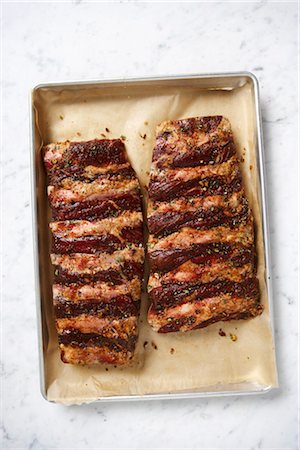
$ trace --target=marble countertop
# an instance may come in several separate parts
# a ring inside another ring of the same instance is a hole
[[[20,2],[2,2],[2,34],[3,40],[2,99],[3,129],[2,133],[3,255],[2,360],[2,410],[1,429],[3,449],[124,449],[298,449],[297,382],[298,367],[297,354],[297,226],[296,194],[297,174],[296,156],[297,152],[297,4],[260,2],[131,3],[69,2]],[[246,71],[254,72],[260,81],[265,146],[273,274],[275,329],[280,388],[262,396],[215,398],[184,400],[96,404],[68,407],[47,403],[39,393],[39,384],[31,222],[29,143],[29,92],[32,87],[40,82],[163,75],[182,73],[200,73]]]

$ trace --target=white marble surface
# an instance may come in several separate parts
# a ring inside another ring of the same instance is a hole
[[[3,68],[3,197],[3,270],[4,274],[2,324],[3,344],[2,349],[3,400],[2,405],[2,448],[39,449],[147,448],[180,449],[298,449],[297,414],[297,252],[296,208],[297,176],[297,3],[135,3],[76,2],[8,2],[2,4]],[[276,339],[278,359],[280,389],[264,396],[198,399],[177,401],[99,404],[76,407],[65,407],[47,403],[40,395],[39,386],[31,227],[29,148],[29,90],[38,83],[46,81],[142,76],[183,73],[201,73],[239,70],[254,71],[261,84],[261,100],[263,114],[273,262]]]

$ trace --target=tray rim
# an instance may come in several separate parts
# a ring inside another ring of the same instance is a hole
[[[119,84],[132,84],[138,82],[167,82],[173,80],[180,80],[230,78],[246,78],[252,83],[254,96],[254,105],[256,124],[257,143],[256,150],[260,185],[262,226],[266,275],[265,276],[268,295],[268,301],[271,333],[274,346],[275,365],[277,369],[274,324],[273,292],[272,287],[269,221],[267,198],[266,173],[265,166],[262,119],[260,104],[260,98],[259,81],[255,74],[249,71],[238,71],[236,72],[221,72],[198,74],[199,73],[171,75],[163,75],[139,77],[105,78],[97,79],[48,82],[39,83],[30,90],[30,109],[29,113],[30,135],[30,162],[32,226],[33,245],[35,297],[36,308],[40,382],[40,391],[43,398],[47,401],[53,403],[62,403],[47,398],[45,381],[44,357],[42,331],[41,298],[39,268],[38,233],[36,189],[35,140],[35,119],[34,98],[35,92],[41,89],[90,85]],[[260,386],[255,389],[255,384],[253,390],[234,390],[226,389],[222,391],[214,390],[187,392],[182,392],[136,395],[123,395],[101,397],[88,402],[102,402],[146,400],[162,400],[196,398],[249,395],[262,395],[279,388],[275,386]]]
[[[235,72],[229,72],[199,73],[168,75],[162,75],[138,77],[123,77],[107,78],[83,80],[73,80],[49,82],[40,82],[31,89],[31,95],[35,93],[39,89],[76,86],[90,85],[99,84],[99,85],[106,84],[111,84],[126,83],[130,84],[136,82],[150,82],[163,81],[178,80],[203,79],[225,78],[243,77],[250,79],[258,92],[259,87],[259,83],[258,79],[254,73],[250,71],[239,71]]]

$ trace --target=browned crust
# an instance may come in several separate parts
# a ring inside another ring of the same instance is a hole
[[[60,344],[61,356],[61,360],[65,363],[85,365],[98,364],[112,364],[120,366],[128,364],[133,357],[134,353],[126,349],[119,352],[113,351],[109,347],[105,346],[97,347],[85,347],[87,348],[73,347],[68,345]]]

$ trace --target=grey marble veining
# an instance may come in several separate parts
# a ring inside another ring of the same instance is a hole
[[[3,415],[1,423],[2,448],[39,449],[91,449],[95,448],[170,449],[298,449],[297,432],[297,275],[298,271],[296,212],[297,172],[297,8],[297,3],[242,2],[176,3],[109,3],[73,1],[69,2],[2,3],[3,71],[3,131],[2,136],[3,158],[3,294],[2,323],[3,347],[1,366],[3,381]],[[29,91],[35,85],[44,81],[142,76],[205,72],[252,70],[260,80],[265,145],[274,291],[274,311],[280,390],[263,396],[198,399],[177,401],[104,404],[95,404],[69,408],[44,402],[39,392],[32,250],[29,151]]]

